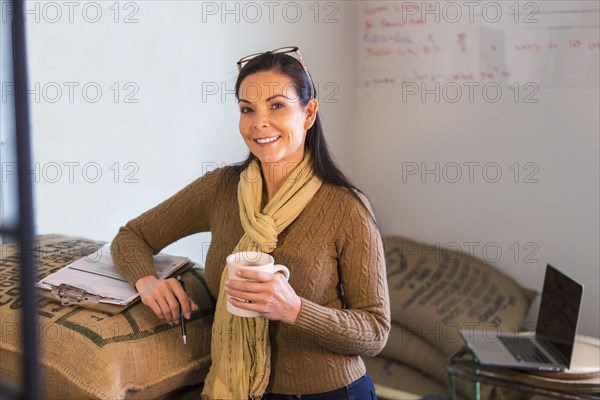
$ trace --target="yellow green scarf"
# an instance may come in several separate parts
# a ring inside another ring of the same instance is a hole
[[[227,278],[227,266],[225,266],[221,279],[212,332],[211,350],[212,364],[206,379],[201,399],[222,400],[260,399],[267,388],[270,374],[270,345],[268,341],[268,319],[262,317],[246,318],[232,315],[226,309],[226,296],[223,286]],[[278,235],[299,215],[321,186],[322,182],[314,176],[310,155],[306,154],[303,160],[291,174],[272,200],[261,210],[263,187],[259,162],[255,160],[241,173],[238,188],[238,200],[241,222],[245,232],[233,252],[248,251],[257,251],[270,253],[276,248]]]

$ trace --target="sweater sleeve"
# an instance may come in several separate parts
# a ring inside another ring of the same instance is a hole
[[[356,354],[366,356],[372,356],[380,352],[386,344],[390,328],[390,310],[385,261],[382,239],[378,229],[366,207],[356,201],[352,205],[339,233],[338,263],[344,292],[346,307],[340,310],[323,306],[303,298],[301,310],[293,327],[310,336],[319,344],[337,353],[344,354]],[[365,204],[369,205],[365,197]]]
[[[152,256],[160,252],[163,248],[176,241],[192,234],[210,230],[209,222],[211,206],[222,177],[222,170],[216,170],[207,173],[188,185],[171,197],[122,226],[111,243],[111,255],[116,268],[134,288],[137,280],[145,276],[156,275],[153,263]]]

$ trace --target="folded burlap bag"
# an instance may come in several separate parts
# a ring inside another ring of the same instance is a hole
[[[210,363],[210,336],[214,303],[207,290],[202,269],[193,269],[183,274],[187,292],[200,308],[192,316],[187,328],[187,347],[183,343],[179,326],[170,326],[155,316],[151,309],[139,302],[120,314],[114,315],[79,307],[62,307],[60,303],[41,298],[38,303],[38,331],[41,369],[43,377],[42,387],[48,399],[147,399],[158,398],[180,387],[202,382]],[[15,244],[2,244],[0,256],[0,376],[1,381],[18,385],[20,381],[22,352],[21,339],[21,306],[19,278],[19,252]],[[53,235],[41,236],[36,242],[34,256],[39,266],[37,276],[38,280],[72,262],[97,250],[103,243],[85,239]]]
[[[446,374],[444,366],[446,359],[445,355],[438,350],[415,333],[396,323],[392,323],[388,339],[386,345],[379,355],[400,362],[418,370],[434,378],[440,382],[446,382]]]
[[[387,344],[380,355],[411,367],[434,379],[443,386],[447,381],[445,363],[448,357],[465,344],[458,332],[462,329],[481,329],[495,332],[520,330],[535,292],[522,287],[490,264],[470,255],[456,251],[456,246],[438,246],[421,243],[397,236],[385,238],[386,259],[392,318],[392,327]],[[482,385],[481,390],[483,398],[512,398],[520,395]],[[457,392],[465,398],[470,398],[472,394],[471,383],[457,379]]]
[[[535,292],[522,287],[509,277],[493,266],[469,254],[458,252],[454,246],[434,246],[395,236],[385,238],[388,282],[390,293],[391,312],[392,320],[418,335],[446,356],[450,355],[462,347],[464,343],[459,333],[461,329],[485,330],[493,334],[497,332],[513,332],[521,330],[523,321]]]
[[[426,341],[418,335],[399,324],[392,323],[387,343],[379,355],[406,365],[437,381],[441,385],[445,385],[448,377],[445,367],[447,357],[439,350]],[[457,392],[467,399],[472,392],[472,384],[463,380],[456,380]],[[483,386],[482,397],[488,399],[491,394],[489,388]]]
[[[420,396],[431,395],[436,395],[440,396],[447,395],[447,391],[444,385],[432,378],[403,363],[381,356],[374,357],[363,357],[368,372],[372,379],[376,384],[416,394]]]

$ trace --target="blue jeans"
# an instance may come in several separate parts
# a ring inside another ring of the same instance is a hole
[[[300,399],[305,400],[377,400],[373,383],[367,372],[362,377],[344,387],[331,391],[322,393],[302,395],[291,395],[268,393],[262,398],[265,400],[296,400]]]

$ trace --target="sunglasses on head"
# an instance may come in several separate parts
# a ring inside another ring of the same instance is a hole
[[[300,62],[310,81],[312,89],[312,98],[316,98],[316,90],[311,76],[300,52],[298,46],[288,46],[261,53],[255,53],[244,57],[240,59],[237,63],[238,71],[241,71],[243,67],[246,63],[259,56],[265,54],[286,54],[290,53],[296,55],[296,59]]]

